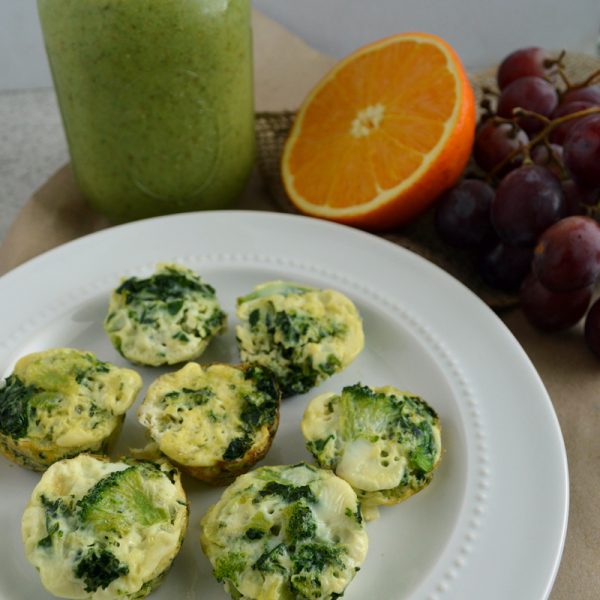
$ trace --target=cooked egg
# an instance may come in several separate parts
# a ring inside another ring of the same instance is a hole
[[[367,516],[376,514],[370,509],[379,505],[395,504],[421,490],[430,482],[441,457],[441,428],[439,418],[433,409],[421,398],[390,386],[373,388],[357,384],[343,388],[342,394],[326,393],[315,397],[307,406],[302,422],[302,429],[308,448],[320,466],[331,469],[355,488]]]
[[[58,461],[47,470],[34,490],[22,517],[22,535],[26,556],[39,573],[43,585],[51,593],[62,598],[89,599],[142,598],[149,594],[162,580],[179,550],[187,527],[188,506],[178,471],[165,461],[155,463],[130,461],[109,462],[90,455],[80,455],[75,458]]]
[[[236,475],[246,471],[267,453],[278,426],[280,394],[271,373],[261,367],[236,366],[217,364],[204,367],[192,362],[176,372],[163,375],[150,385],[138,414],[140,423],[145,427],[162,452],[179,466],[197,478],[212,483],[229,481]]]
[[[237,313],[240,323],[235,330],[241,357],[244,362],[265,366],[274,372],[280,383],[284,397],[308,391],[326,378],[348,366],[364,347],[364,336],[361,317],[351,300],[339,292],[332,290],[322,290],[283,281],[273,281],[257,286],[253,292],[237,301]]]
[[[36,470],[43,470],[57,460],[84,452],[105,452],[118,434],[126,412],[133,403],[142,386],[141,377],[133,370],[121,368],[100,360],[92,353],[75,349],[59,348],[31,354],[20,359],[0,390],[0,450],[6,457],[23,466]]]
[[[219,306],[214,289],[206,283],[193,271],[177,264],[159,264],[154,275],[141,279],[134,277],[124,280],[112,294],[107,315],[104,322],[104,328],[115,348],[125,357],[133,362],[151,366],[179,363],[197,358],[203,353],[210,341],[226,328],[226,316]]]
[[[290,466],[263,467],[239,477],[223,494],[220,500],[208,510],[201,522],[201,547],[212,564],[214,574],[232,597],[250,600],[289,600],[304,598],[328,600],[342,595],[366,557],[368,540],[357,497],[351,486],[331,472],[301,463]]]

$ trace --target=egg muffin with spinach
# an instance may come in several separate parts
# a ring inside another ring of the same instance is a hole
[[[135,363],[151,366],[169,365],[195,359],[203,353],[210,341],[226,328],[226,316],[219,305],[214,288],[205,282],[194,271],[176,264],[159,264],[154,274],[146,278],[131,277],[123,281],[111,295],[108,313],[104,322],[104,329],[116,349],[126,358]]]
[[[218,502],[209,509],[201,521],[201,547],[212,565],[214,575],[232,597],[250,600],[291,600],[296,599],[327,600],[341,597],[366,558],[368,539],[356,494],[350,485],[329,471],[301,463],[296,465],[263,467],[241,476],[227,488]]]
[[[349,298],[337,291],[318,289],[285,281],[274,281],[258,285],[251,293],[237,300],[237,313],[240,323],[236,329],[236,336],[242,361],[267,367],[274,373],[278,380],[284,397],[306,392],[325,379],[347,367],[364,347],[364,336],[361,318],[356,307]]]
[[[279,423],[280,394],[271,372],[259,366],[235,366],[220,364],[205,366],[192,362],[175,372],[163,375],[150,385],[145,398],[138,411],[139,420],[164,455],[191,475],[205,482],[216,484],[228,482],[263,458],[270,447]]]
[[[103,453],[107,451],[118,434],[127,411],[133,403],[142,386],[142,380],[138,373],[100,360],[90,352],[67,348],[57,348],[27,355],[17,362],[11,375],[7,377],[0,391],[0,452],[21,466],[40,471],[58,460],[85,452]]]
[[[58,461],[46,471],[35,488],[22,517],[22,536],[27,558],[39,573],[43,586],[57,597],[101,600],[117,598],[142,599],[159,585],[180,548],[188,523],[188,505],[186,495],[181,485],[179,472],[166,461],[151,462],[126,459],[113,462],[89,455]]]
[[[327,393],[317,396],[308,404],[302,422],[302,429],[308,448],[319,466],[330,469],[349,483],[356,491],[368,517],[377,513],[370,510],[380,505],[396,504],[419,491],[429,484],[441,457],[441,425],[436,413],[422,398],[389,386],[373,388],[357,384],[343,388],[341,394]]]

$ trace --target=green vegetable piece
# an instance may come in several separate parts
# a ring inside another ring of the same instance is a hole
[[[248,451],[252,444],[252,437],[245,435],[246,436],[237,437],[231,441],[223,454],[223,458],[226,460],[235,460],[242,457]]]
[[[15,439],[26,437],[29,426],[30,408],[31,398],[41,390],[33,385],[25,385],[19,378],[14,375],[10,375],[5,381],[5,385],[0,391],[0,433]]]
[[[279,571],[284,573],[288,572],[285,566],[281,564],[280,559],[286,555],[287,555],[287,550],[285,544],[281,543],[270,549],[265,551],[256,561],[252,566],[252,568],[261,572],[268,573]]]
[[[297,283],[281,281],[275,281],[261,286],[249,294],[237,299],[237,305],[267,296],[278,295],[302,294],[312,291],[315,289],[308,286],[303,286]]]
[[[293,543],[307,538],[311,538],[315,535],[317,527],[312,511],[309,506],[302,502],[298,502],[291,507],[291,513],[287,524],[286,533],[289,540]]]
[[[60,529],[60,519],[66,517],[70,516],[71,512],[62,499],[60,498],[53,500],[48,499],[45,495],[40,495],[40,501],[45,511],[45,518],[47,535],[38,542],[38,546],[45,548],[49,548],[53,546],[54,536],[63,534]]]
[[[258,496],[263,497],[270,495],[277,495],[279,496],[288,503],[296,502],[304,498],[307,502],[316,503],[316,498],[308,485],[296,486],[289,484],[284,484],[270,480],[260,491]]]
[[[298,545],[293,556],[294,567],[297,572],[306,571],[311,571],[322,572],[326,566],[334,565],[343,568],[344,566],[341,557],[343,550],[342,546],[315,541]]]
[[[209,298],[215,297],[215,289],[203,282],[198,277],[191,277],[177,270],[166,268],[165,272],[161,272],[144,279],[133,277],[126,280],[117,288],[116,292],[125,296],[125,303],[152,301],[160,301],[165,303],[169,312],[175,315],[181,307],[176,305],[187,292],[198,292]]]
[[[116,579],[129,573],[129,567],[125,564],[121,563],[111,552],[102,547],[92,546],[77,564],[74,571],[75,576],[85,582],[85,591],[89,593],[94,592],[100,588],[105,589]]]
[[[112,473],[98,482],[77,504],[81,521],[90,525],[99,532],[114,533],[121,537],[125,536],[135,524],[149,526],[169,520],[169,515],[166,509],[156,506],[155,502],[144,488],[144,479],[164,476],[159,468],[143,463],[117,472]]]
[[[216,579],[220,582],[229,581],[233,583],[234,585],[237,584],[237,576],[246,569],[247,558],[244,553],[235,552],[231,552],[218,558],[213,572]]]
[[[246,530],[245,535],[247,539],[252,540],[258,540],[263,538],[266,532],[260,529],[254,528],[251,527]]]

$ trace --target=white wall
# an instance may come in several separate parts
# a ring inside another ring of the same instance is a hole
[[[310,44],[339,58],[362,44],[399,31],[420,30],[436,33],[445,37],[457,50],[469,68],[485,66],[496,62],[512,49],[527,45],[539,45],[550,48],[595,52],[600,26],[600,0],[254,0],[255,6],[305,38]],[[35,0],[0,0],[0,89],[20,89],[51,85],[37,18]]]

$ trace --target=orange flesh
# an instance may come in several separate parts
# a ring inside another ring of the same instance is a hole
[[[345,64],[316,92],[304,112],[299,133],[294,140],[287,165],[295,192],[314,205],[339,209],[367,204],[385,192],[393,189],[416,172],[439,143],[456,108],[457,100],[456,74],[449,69],[447,56],[437,45],[408,40],[377,46]]]

